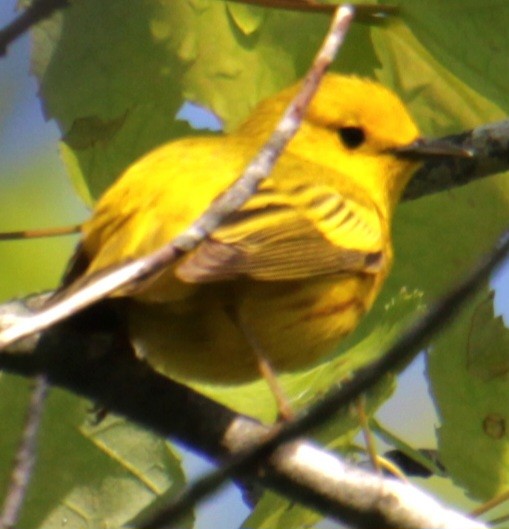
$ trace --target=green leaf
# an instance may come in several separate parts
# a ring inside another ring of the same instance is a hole
[[[503,378],[509,371],[509,357],[507,353],[509,349],[509,334],[502,317],[494,314],[493,304],[494,300],[493,290],[481,303],[474,305],[474,312],[471,318],[471,323],[468,335],[468,344],[465,352],[468,359],[466,367],[471,374],[485,382],[494,378]]]
[[[247,37],[260,29],[264,19],[268,14],[267,10],[259,7],[241,4],[230,3],[226,3],[226,9],[234,22],[236,27],[242,31]]]
[[[109,416],[94,427],[90,404],[64,391],[52,390],[46,406],[40,433],[36,468],[23,511],[20,528],[53,528],[63,524],[68,528],[97,527],[120,527],[145,507],[170,490],[180,488],[184,481],[179,457],[167,443],[142,429],[114,416]],[[11,375],[0,378],[0,411],[4,425],[0,443],[2,454],[14,456],[22,424],[30,384]],[[10,472],[10,465],[2,465],[0,473],[0,490],[5,491]]]
[[[96,197],[134,160],[153,147],[178,135],[181,130],[180,125],[175,125],[174,117],[182,102],[179,85],[176,81],[177,58],[166,53],[164,47],[154,40],[149,23],[154,13],[154,2],[113,0],[106,2],[95,0],[88,2],[77,2],[36,27],[33,33],[34,51],[32,59],[33,69],[38,78],[45,111],[48,117],[55,118],[73,150],[75,162],[74,169],[79,169],[89,188],[91,196]],[[88,124],[85,133],[83,124]],[[79,179],[74,170],[74,178]]]
[[[493,295],[484,290],[451,327],[446,335],[437,342],[429,354],[428,367],[433,384],[432,389],[437,405],[442,424],[438,431],[440,454],[441,460],[455,481],[467,489],[471,495],[483,501],[509,489],[509,443],[507,438],[509,387],[507,380],[509,361],[507,355],[509,340],[509,332],[500,317],[495,317],[493,310]]]
[[[477,0],[449,0],[445,3],[441,0],[405,0],[402,10],[402,16],[415,36],[432,55],[439,62],[452,73],[484,97],[507,111],[509,107],[507,96],[507,86],[509,82],[509,71],[507,67],[507,51],[509,47],[509,37],[506,30],[509,19],[509,5],[503,0],[486,0],[481,3]]]
[[[432,55],[429,49],[424,47],[407,24],[405,19],[393,19],[386,27],[372,29],[372,38],[381,66],[377,71],[377,77],[385,84],[396,90],[406,103],[421,129],[427,135],[444,135],[456,132],[488,122],[504,118],[506,114],[501,108],[456,76],[445,66]]]
[[[117,176],[136,159],[157,145],[192,132],[189,128],[173,118],[185,99],[197,102],[209,108],[221,118],[227,130],[231,130],[249,114],[258,101],[291,83],[304,74],[326,31],[329,19],[323,15],[266,9],[214,0],[135,0],[131,2],[91,0],[76,3],[34,29],[33,69],[39,79],[44,108],[47,116],[56,119],[63,133],[62,156],[77,190],[87,203],[92,203]],[[352,30],[363,40],[363,46],[347,45],[338,64],[341,69],[371,73],[376,62],[365,25]]]
[[[277,494],[266,491],[253,512],[242,524],[242,529],[268,529],[309,528],[314,526],[323,517],[316,512],[305,508],[282,497]]]

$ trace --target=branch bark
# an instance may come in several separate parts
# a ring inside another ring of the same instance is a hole
[[[339,4],[339,1],[335,4],[330,4],[319,2],[315,0],[226,0],[229,2],[273,9],[318,13],[322,13],[328,15],[332,14]],[[399,11],[398,6],[386,5],[360,4],[356,4],[356,10],[358,17],[364,20],[371,20],[396,15]]]
[[[36,460],[36,456],[39,428],[44,408],[44,404],[48,389],[47,379],[43,374],[35,379],[35,387],[32,393],[27,413],[26,422],[15,459],[8,489],[0,516],[0,529],[11,529],[16,527],[32,475],[32,471]]]
[[[69,0],[34,0],[22,13],[9,24],[0,29],[0,56],[5,55],[9,46],[18,38],[39,22],[49,17],[55,12],[69,5]]]
[[[115,337],[104,334],[83,335],[68,324],[63,324],[44,334],[34,355],[32,339],[18,343],[15,352],[0,352],[0,369],[27,376],[45,373],[51,383],[92,399],[113,412],[121,414],[161,435],[182,442],[194,450],[220,464],[233,458],[236,463],[254,447],[260,447],[271,436],[272,430],[247,417],[239,415],[190,389],[158,374],[128,353],[127,344],[119,345]],[[337,456],[306,441],[300,440],[280,447],[262,464],[259,457],[237,466],[233,474],[228,467],[219,470],[219,478],[241,476],[258,482],[340,521],[364,528],[378,527],[408,529],[450,528],[481,529],[485,526],[442,507],[438,503],[412,486],[370,474],[345,463]],[[0,313],[8,314],[24,309],[19,302],[1,307]],[[157,518],[150,521],[150,528],[157,527]],[[191,494],[190,501],[194,504],[196,499]],[[214,475],[212,481],[217,482],[218,475]]]
[[[6,55],[9,46],[38,23],[50,17],[57,11],[69,6],[69,0],[33,0],[31,4],[17,17],[10,23],[0,29],[0,56]],[[331,15],[339,5],[318,3],[314,0],[230,0],[228,1],[273,9],[282,9],[295,11],[314,12]],[[394,6],[378,6],[366,4],[368,5],[357,5],[356,9],[360,20],[372,21],[394,15],[398,13],[398,8]]]
[[[246,417],[241,416],[201,395],[154,372],[131,354],[127,341],[121,342],[115,334],[102,331],[83,335],[73,321],[65,322],[43,334],[34,352],[34,338],[18,342],[13,350],[0,353],[0,369],[30,376],[45,374],[50,382],[86,396],[166,437],[170,436],[221,462],[228,456],[233,456],[227,463],[148,524],[152,528],[167,524],[228,478],[247,475],[325,514],[363,528],[380,527],[405,529],[444,528],[483,528],[481,524],[439,507],[412,487],[374,476],[348,466],[338,459],[333,462],[332,455],[301,442],[283,445],[321,424],[379,380],[381,376],[401,365],[417,352],[433,333],[444,327],[476,289],[502,261],[509,251],[509,235],[505,234],[499,246],[473,272],[467,279],[454,288],[388,350],[378,361],[358,372],[355,377],[314,406],[298,419],[284,424],[274,432]],[[18,302],[1,306],[0,321],[29,310]],[[332,476],[327,470],[336,469]]]
[[[440,159],[430,160],[416,173],[406,189],[404,196],[404,200],[411,200],[453,188],[463,186],[473,181],[505,171],[509,170],[509,119],[499,122],[483,125],[456,135],[446,136],[444,140],[465,148],[474,150],[475,156],[471,158]]]

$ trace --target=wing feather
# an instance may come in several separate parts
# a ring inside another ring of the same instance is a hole
[[[287,192],[280,192],[267,184],[260,195],[255,195],[243,208],[226,219],[222,226],[205,241],[176,268],[176,275],[185,282],[208,282],[229,280],[242,276],[260,280],[296,280],[315,276],[356,271],[375,273],[386,265],[381,220],[375,209],[343,197],[327,185],[299,185]]]

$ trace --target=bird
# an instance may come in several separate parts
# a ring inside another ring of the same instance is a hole
[[[377,82],[359,77],[330,73],[324,76],[299,128],[267,178],[241,208],[231,214],[193,250],[183,255],[164,271],[130,288],[120,289],[111,296],[123,300],[118,309],[136,354],[166,376],[182,381],[230,385],[245,383],[264,375],[271,386],[278,374],[307,368],[329,357],[372,306],[394,262],[390,224],[405,187],[418,167],[430,156],[464,156],[456,146],[423,139],[414,121],[398,96]],[[100,198],[89,220],[82,225],[81,241],[63,282],[67,285],[125,261],[150,254],[184,231],[219,195],[229,188],[272,133],[283,111],[302,86],[300,82],[262,101],[236,130],[228,134],[190,137],[163,144],[133,163]]]

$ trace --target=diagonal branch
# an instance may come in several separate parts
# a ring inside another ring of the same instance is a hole
[[[146,365],[115,350],[112,345],[99,351],[95,341],[93,354],[86,350],[91,343],[81,335],[62,332],[35,355],[12,355],[0,352],[0,367],[15,373],[29,375],[44,372],[52,384],[72,390],[96,401],[113,412],[119,413],[160,434],[177,440],[219,463],[236,453],[265,440],[271,429],[236,413],[150,370]],[[385,527],[414,528],[485,529],[483,525],[475,523],[442,507],[436,502],[413,487],[375,476],[345,463],[337,456],[306,441],[298,441],[279,449],[264,466],[247,465],[236,473],[242,475],[338,520],[349,521],[359,527]],[[217,475],[204,484],[210,490],[211,485],[217,485]],[[450,525],[439,525],[437,520],[448,520]],[[230,479],[233,474],[225,474],[222,479]]]
[[[331,15],[338,6],[339,2],[335,4],[319,2],[315,0],[225,0],[228,2],[250,5],[267,8],[306,12],[321,13]],[[357,16],[367,19],[383,18],[397,14],[400,11],[398,6],[391,5],[355,4]]]
[[[188,230],[164,247],[145,257],[132,261],[123,262],[118,265],[91,275],[77,289],[70,292],[56,303],[37,313],[14,319],[0,333],[0,350],[20,339],[45,329],[94,303],[127,284],[141,281],[163,269],[184,253],[194,248],[228,214],[249,197],[248,193],[253,192],[257,182],[264,178],[275,160],[276,154],[270,141],[258,155],[262,163],[258,166],[258,156],[235,185],[213,202],[212,206]],[[474,150],[477,155],[473,158],[457,158],[453,160],[429,160],[416,174],[408,186],[404,198],[410,200],[463,185],[509,169],[509,120],[482,126],[444,139],[454,144]],[[284,141],[287,130],[278,128],[272,139],[277,149],[282,148],[280,142]],[[301,111],[296,109],[297,119],[302,117]],[[280,125],[290,123],[283,120]]]
[[[30,4],[21,14],[5,27],[0,30],[0,56],[5,55],[10,44],[39,22],[51,16],[56,11],[69,5],[69,0],[33,0]]]
[[[22,437],[16,456],[9,485],[0,517],[0,529],[9,529],[16,527],[30,481],[36,459],[36,454],[38,434],[48,388],[48,384],[45,375],[39,375],[35,381],[35,387],[32,392]]]
[[[65,324],[48,332],[36,354],[31,354],[34,345],[25,341],[18,344],[16,354],[0,353],[0,368],[23,375],[46,374],[50,382],[86,396],[164,436],[170,436],[219,461],[232,456],[224,466],[190,489],[174,504],[147,524],[151,528],[175,519],[226,480],[234,476],[248,476],[302,503],[338,520],[348,521],[358,527],[379,527],[407,529],[442,528],[481,529],[485,526],[443,508],[411,487],[353,469],[324,451],[302,441],[281,447],[319,426],[375,383],[385,374],[403,364],[420,350],[433,334],[446,326],[462,305],[489,276],[509,252],[509,234],[505,233],[498,247],[477,266],[467,279],[454,288],[436,304],[389,349],[379,361],[358,372],[353,379],[308,410],[296,420],[282,425],[275,435],[268,436],[269,430],[249,418],[240,416],[201,395],[154,372],[147,366],[125,352],[115,336],[86,336]],[[8,315],[14,311],[14,306],[5,306],[3,312]]]
[[[333,390],[324,398],[309,408],[295,420],[282,424],[275,435],[266,439],[252,449],[234,456],[228,463],[196,483],[164,510],[144,525],[143,529],[151,528],[155,529],[162,528],[168,521],[177,519],[189,510],[209,493],[219,487],[225,480],[269,456],[284,443],[293,440],[325,423],[335,415],[341,408],[349,405],[377,383],[383,376],[405,365],[422,350],[431,337],[447,326],[465,303],[502,263],[509,253],[509,230],[503,234],[493,252],[484,258],[471,273],[468,277],[454,287],[388,349],[379,359],[356,373],[353,379],[344,383],[337,389]],[[413,519],[409,518],[404,520],[400,519],[393,525],[394,520],[377,521],[378,526],[388,527],[422,527]],[[442,519],[437,527],[467,527],[464,523],[459,525],[457,520],[451,525],[447,525]],[[424,527],[430,528],[435,527],[429,518]]]
[[[505,171],[509,170],[509,120],[505,120],[481,126],[462,133],[444,138],[447,142],[472,150],[476,155],[471,158],[440,159],[429,160],[417,172],[407,187],[403,199],[414,199],[431,194],[462,186],[479,179]]]

